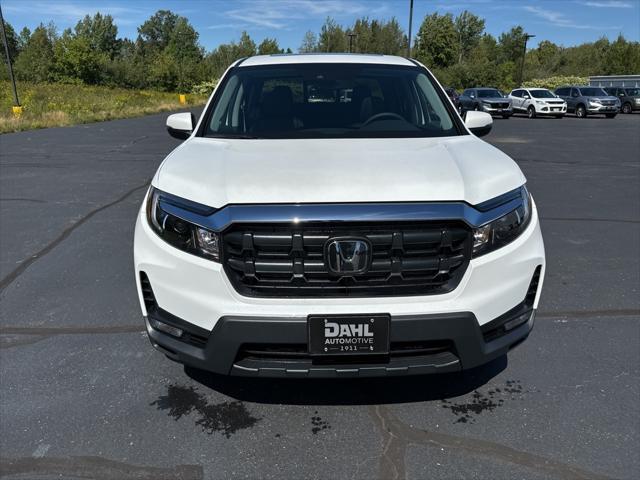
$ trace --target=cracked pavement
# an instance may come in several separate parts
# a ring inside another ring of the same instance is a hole
[[[181,367],[154,351],[146,338],[134,288],[132,245],[134,220],[148,181],[166,154],[179,143],[166,134],[163,115],[0,136],[0,472],[2,478],[188,479],[233,478],[348,478],[361,479],[448,478],[535,479],[637,478],[640,462],[640,115],[620,115],[615,119],[495,119],[493,132],[486,139],[513,157],[523,169],[539,209],[548,257],[548,269],[536,327],[528,340],[505,357],[465,374],[362,380],[276,380],[225,378]]]

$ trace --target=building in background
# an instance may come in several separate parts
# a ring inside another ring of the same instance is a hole
[[[589,86],[610,87],[640,87],[640,75],[621,75],[617,76],[593,76],[589,77]]]

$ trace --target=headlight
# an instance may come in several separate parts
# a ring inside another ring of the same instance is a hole
[[[544,104],[542,105],[547,104],[545,103],[547,102],[543,101],[536,100],[536,104]]]
[[[594,106],[601,106],[601,104],[599,100],[589,100],[589,103]]]
[[[215,261],[220,261],[220,238],[217,233],[192,223],[168,212],[162,206],[162,193],[152,187],[148,197],[147,206],[147,217],[150,225],[157,235],[174,247],[191,254]]]
[[[474,230],[474,236],[473,257],[477,257],[495,250],[502,247],[516,239],[527,227],[531,219],[532,212],[531,197],[525,186],[520,189],[522,201],[521,205],[512,211],[494,221],[475,229]]]

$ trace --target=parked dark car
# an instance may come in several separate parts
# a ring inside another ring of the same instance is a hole
[[[463,112],[470,110],[483,111],[494,115],[498,115],[508,119],[513,113],[511,100],[496,88],[480,87],[465,89],[459,99],[461,106]]]
[[[448,97],[449,97],[453,104],[460,113],[462,113],[461,106],[459,98],[459,95],[455,89],[450,87],[445,87],[445,91]]]
[[[585,118],[589,115],[598,114],[603,114],[608,118],[614,118],[620,110],[620,102],[617,97],[611,96],[600,87],[580,86],[567,86],[555,89],[555,94],[567,102],[567,112],[574,113],[579,118]]]
[[[610,95],[617,97],[621,103],[621,112],[629,114],[636,110],[640,110],[640,88],[616,87],[608,87],[603,89]]]

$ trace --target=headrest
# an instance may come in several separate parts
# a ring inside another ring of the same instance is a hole
[[[269,116],[279,116],[290,115],[293,104],[293,97],[291,89],[287,86],[276,86],[273,90],[265,95],[262,102],[262,107],[263,113]]]
[[[354,86],[351,98],[352,98],[352,102],[357,103],[361,102],[363,99],[371,97],[371,90],[368,86],[364,85],[357,85]]]

